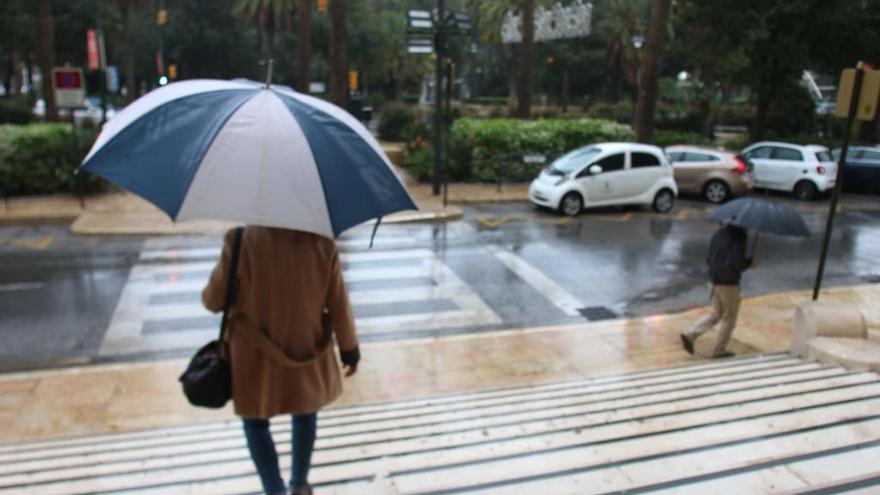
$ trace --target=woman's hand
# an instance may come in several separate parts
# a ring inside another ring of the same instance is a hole
[[[345,377],[350,377],[356,373],[357,371],[358,365],[359,364],[356,363],[348,365],[342,367],[345,371]]]

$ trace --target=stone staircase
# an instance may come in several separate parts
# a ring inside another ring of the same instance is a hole
[[[880,494],[880,376],[870,371],[849,371],[780,354],[719,361],[566,382],[327,410],[319,418],[319,435],[310,478],[317,494],[455,494],[712,493]],[[0,494],[252,494],[260,488],[237,420],[178,427],[0,445]],[[285,471],[289,465],[289,419],[272,423]]]

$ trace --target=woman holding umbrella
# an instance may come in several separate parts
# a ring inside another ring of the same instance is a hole
[[[311,494],[307,478],[316,433],[317,411],[341,395],[341,373],[333,351],[335,338],[348,377],[355,373],[361,357],[338,252],[333,239],[349,228],[394,212],[416,208],[377,141],[359,121],[336,106],[285,87],[244,81],[191,80],[167,85],[140,98],[107,123],[81,167],[139,195],[156,205],[174,220],[199,219],[227,220],[248,226],[227,232],[221,258],[202,294],[204,306],[213,311],[224,309],[234,409],[243,420],[247,443],[266,494],[286,493],[267,419],[279,415],[293,415],[293,467],[290,485],[294,494]]]
[[[312,452],[316,436],[317,412],[337,398],[342,390],[339,368],[333,353],[333,337],[337,341],[347,377],[356,372],[360,356],[355,328],[338,253],[334,241],[317,235],[295,230],[249,226],[242,232],[235,302],[230,310],[227,345],[232,372],[232,395],[236,414],[242,417],[247,444],[266,494],[284,494],[285,490],[268,419],[280,415],[292,415],[292,469],[290,485],[293,494],[311,494],[307,480]],[[214,312],[222,310],[236,231],[231,231],[226,235],[221,258],[213,271],[203,295],[204,306]]]

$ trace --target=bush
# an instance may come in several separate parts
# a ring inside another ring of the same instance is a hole
[[[100,178],[87,174],[77,178],[74,171],[96,138],[96,132],[84,130],[76,130],[77,146],[74,145],[74,137],[70,124],[32,124],[23,126],[7,125],[0,125],[0,192],[8,196],[36,194],[71,193],[78,191],[77,181],[81,181],[84,193],[103,189],[105,183]]]
[[[632,101],[628,100],[622,100],[616,103],[610,102],[598,102],[591,105],[586,114],[592,118],[605,119],[628,124],[632,123],[634,116],[634,105]]]
[[[414,124],[415,118],[412,111],[409,106],[400,103],[387,104],[381,113],[378,126],[378,134],[380,139],[390,141],[400,141],[404,139],[406,131]]]
[[[751,126],[754,116],[754,110],[750,104],[719,104],[713,107],[713,119],[716,125],[735,126],[743,126],[747,127]]]
[[[19,124],[26,124],[33,121],[34,117],[26,99],[22,98],[2,98],[0,101],[0,123]]]
[[[570,150],[597,142],[616,141],[631,141],[635,137],[630,127],[606,120],[590,119],[550,119],[531,121],[512,119],[487,119],[483,120],[464,118],[456,121],[452,127],[450,139],[450,175],[452,180],[465,180],[481,182],[495,182],[499,174],[508,180],[525,180],[533,178],[545,164],[523,164],[522,154],[540,154],[552,159]]]
[[[703,135],[698,133],[688,132],[684,132],[676,130],[656,130],[654,134],[654,144],[662,148],[673,145],[683,144],[688,145],[711,146],[715,146],[714,142]]]

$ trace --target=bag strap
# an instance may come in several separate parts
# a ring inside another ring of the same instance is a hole
[[[230,266],[228,274],[226,292],[224,301],[223,312],[218,340],[218,343],[222,344],[227,322],[229,311],[235,299],[237,290],[237,274],[244,227],[237,227],[235,230],[235,236],[231,255]]]

